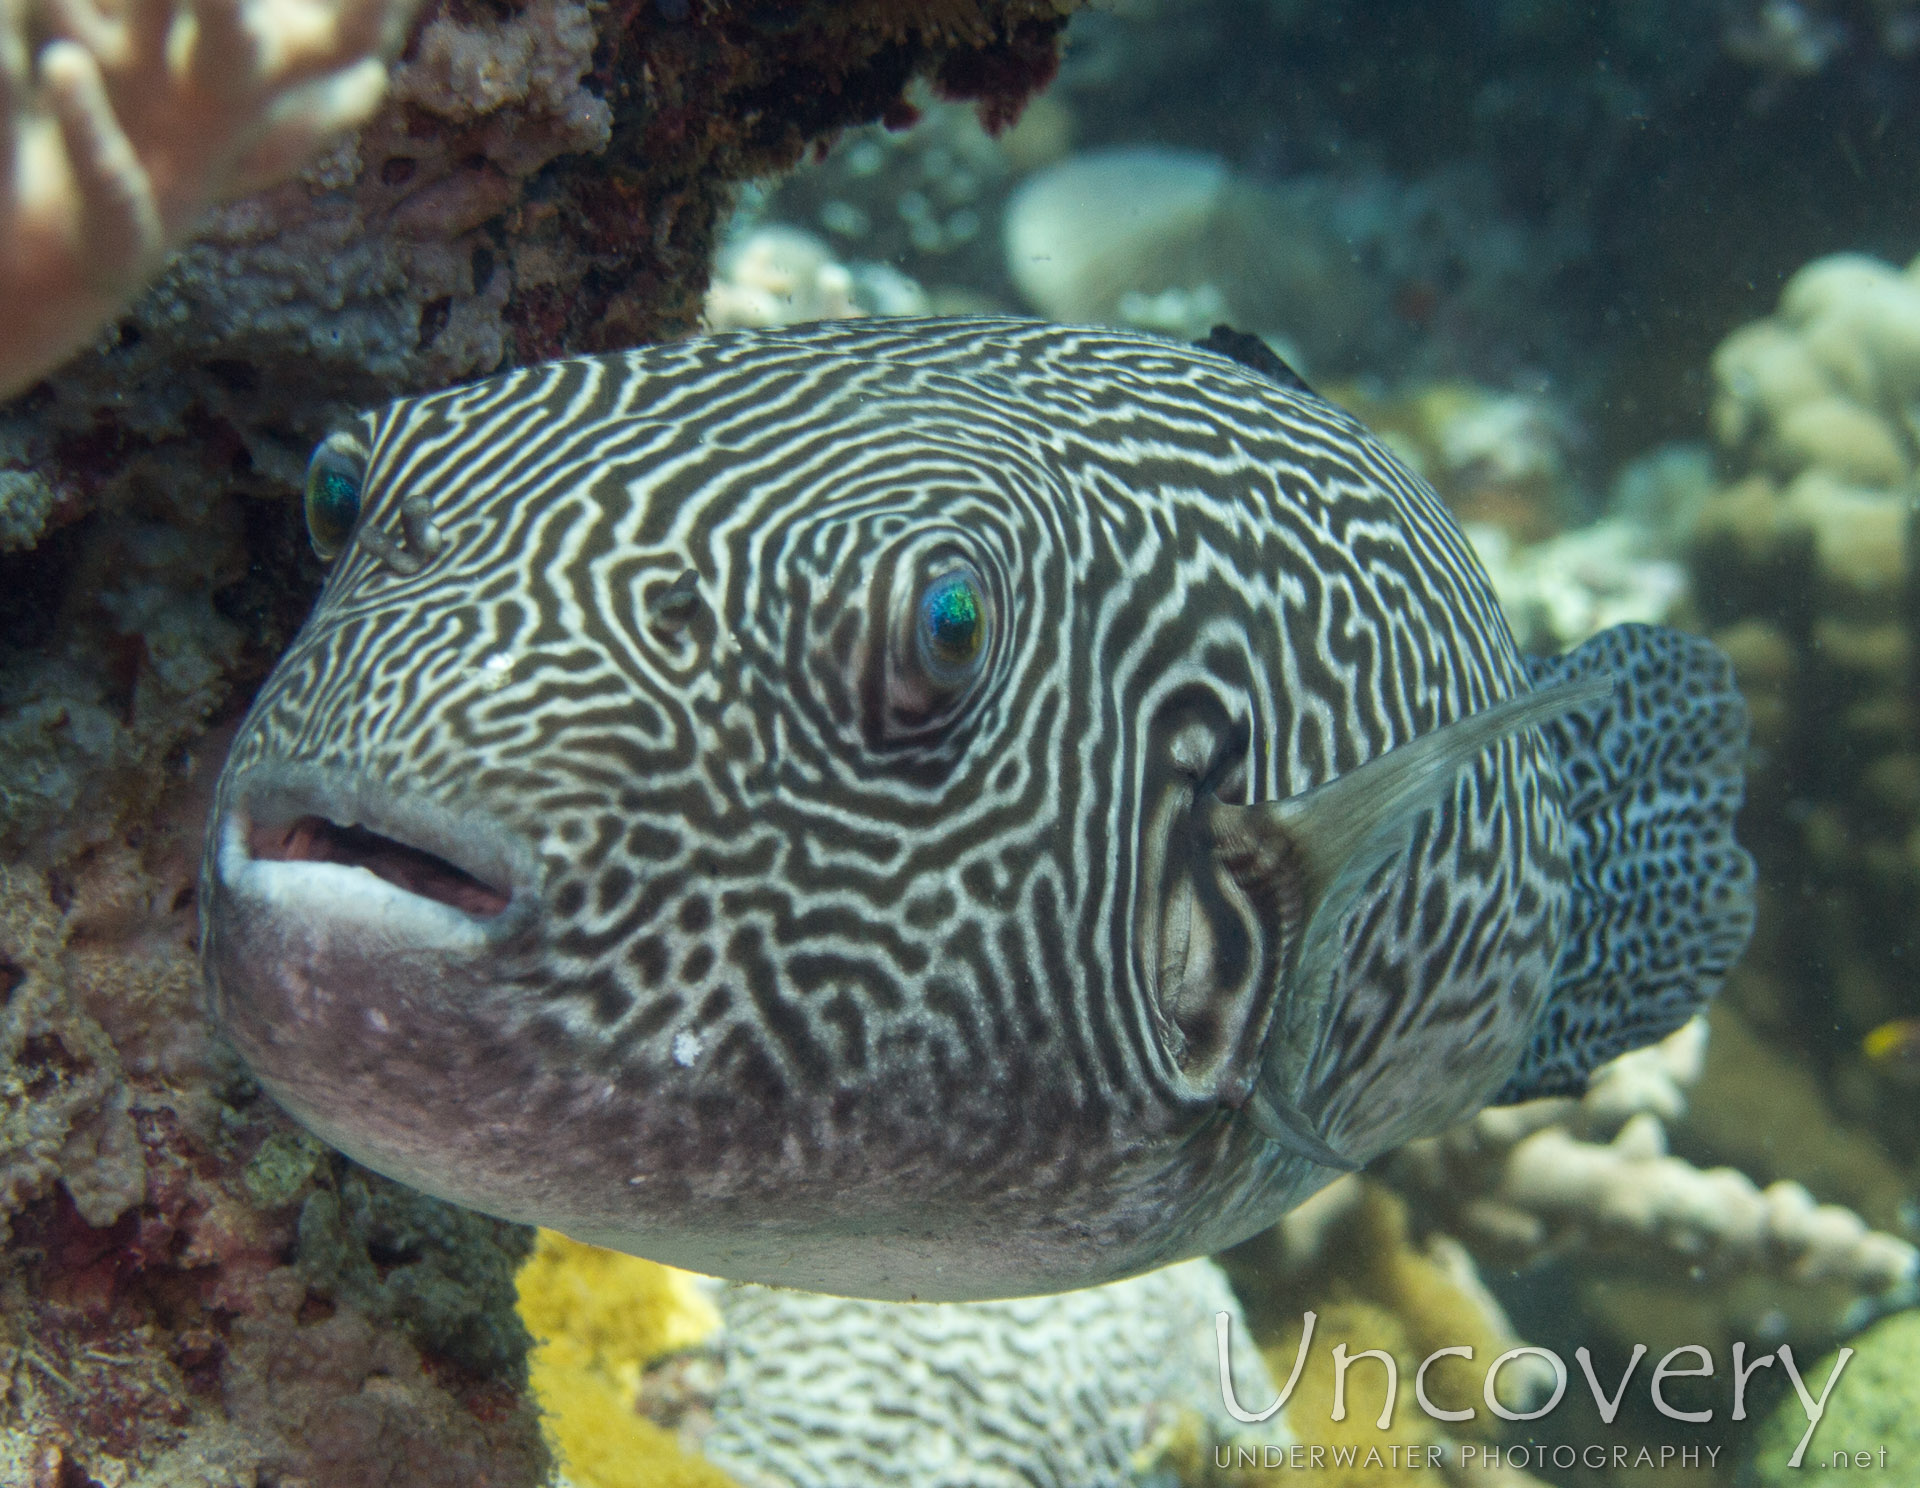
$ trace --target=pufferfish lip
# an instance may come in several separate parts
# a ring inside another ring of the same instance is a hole
[[[531,849],[496,824],[319,767],[272,763],[251,769],[236,782],[220,824],[216,864],[221,887],[237,897],[298,915],[360,925],[378,940],[451,950],[480,948],[517,928],[536,911],[536,863]]]

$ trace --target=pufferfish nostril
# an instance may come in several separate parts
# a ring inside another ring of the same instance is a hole
[[[685,569],[673,582],[650,593],[645,601],[648,623],[654,629],[666,632],[678,631],[686,626],[700,610],[702,603],[698,588],[698,575],[693,569]]]

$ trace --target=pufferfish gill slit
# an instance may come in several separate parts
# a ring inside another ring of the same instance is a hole
[[[203,943],[212,1010],[267,1090],[313,1130],[371,1167],[450,1200],[706,1273],[877,1298],[975,1299],[1087,1286],[1223,1247],[1261,1228],[1344,1170],[1498,1099],[1579,1089],[1596,1063],[1679,1025],[1710,995],[1750,933],[1753,867],[1733,838],[1747,722],[1725,658],[1699,638],[1627,625],[1553,661],[1522,658],[1467,542],[1428,486],[1252,339],[1221,330],[1204,346],[1012,319],[914,319],[731,333],[528,368],[370,412],[321,446],[307,496],[315,544],[334,564],[313,614],[255,700],[222,775],[205,865]]]

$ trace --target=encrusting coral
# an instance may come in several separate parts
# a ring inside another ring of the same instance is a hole
[[[1920,1458],[1920,1312],[1910,1310],[1883,1320],[1849,1341],[1850,1358],[1832,1354],[1812,1362],[1802,1371],[1816,1393],[1841,1370],[1827,1406],[1810,1430],[1807,1412],[1793,1393],[1786,1393],[1772,1413],[1759,1425],[1747,1471],[1753,1488],[1784,1488],[1825,1472],[1844,1472],[1846,1481],[1876,1488],[1894,1488],[1912,1481],[1912,1464]]]
[[[123,9],[77,0],[8,6],[0,44],[0,293],[9,310],[0,333],[0,397],[10,396],[90,340],[191,233],[212,203],[258,190],[290,175],[333,136],[366,120],[382,100],[387,77],[384,56],[398,49],[415,0],[198,0],[132,0]]]

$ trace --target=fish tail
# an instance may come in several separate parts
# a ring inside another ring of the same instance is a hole
[[[1744,949],[1754,922],[1753,860],[1733,839],[1734,818],[1743,797],[1749,718],[1726,655],[1704,639],[1655,625],[1623,624],[1601,633],[1564,657],[1528,660],[1536,686],[1612,671],[1619,681],[1612,695],[1582,705],[1538,725],[1559,762],[1565,796],[1571,881],[1569,922],[1553,982],[1529,1046],[1495,1104],[1583,1091],[1589,1072],[1616,1056],[1665,1036],[1699,1011]]]

